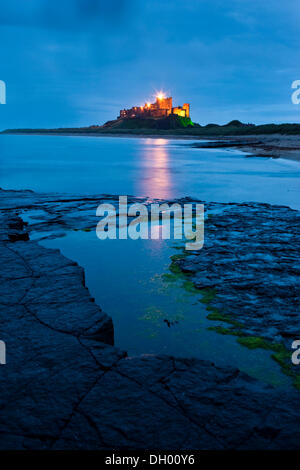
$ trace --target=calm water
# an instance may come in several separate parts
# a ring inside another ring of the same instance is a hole
[[[236,151],[196,149],[188,147],[193,141],[141,138],[79,137],[51,136],[21,136],[0,135],[0,187],[18,189],[28,188],[33,190],[49,192],[53,191],[90,194],[104,193],[169,198],[187,195],[209,201],[227,202],[232,201],[236,202],[253,201],[287,205],[300,209],[299,186],[300,166],[298,162],[281,159],[249,158]]]
[[[297,162],[279,159],[246,158],[243,153],[220,150],[202,150],[189,148],[190,141],[157,139],[26,136],[0,136],[0,186],[4,188],[21,189],[26,188],[47,192],[64,192],[88,194],[102,193],[169,198],[189,196],[211,201],[230,202],[256,201],[288,205],[295,208],[300,208],[298,188],[300,166]],[[216,323],[207,320],[205,306],[199,302],[200,296],[183,290],[181,279],[174,282],[166,281],[165,274],[169,273],[170,256],[177,252],[172,242],[157,240],[114,240],[100,241],[94,232],[87,233],[71,231],[64,237],[40,242],[45,246],[59,249],[68,257],[78,262],[85,269],[87,285],[98,303],[113,319],[115,330],[115,344],[132,355],[147,353],[162,353],[207,359],[219,365],[232,365],[268,383],[285,386],[289,383],[289,378],[282,374],[278,365],[271,359],[268,351],[247,349],[238,344],[235,337],[219,335],[206,329]],[[165,320],[174,323],[170,328]],[[30,223],[30,213],[25,216]]]
[[[71,232],[64,238],[42,241],[45,247],[58,248],[68,257],[76,261],[85,268],[87,284],[97,303],[112,317],[115,329],[115,344],[130,355],[149,354],[166,354],[183,357],[196,357],[210,361],[220,366],[225,365],[234,366],[254,377],[277,386],[288,386],[292,381],[280,371],[280,367],[271,358],[270,352],[265,350],[250,350],[240,345],[234,336],[222,335],[207,329],[220,323],[206,319],[207,312],[199,294],[191,293],[183,288],[183,280],[170,281],[164,277],[169,271],[170,258],[176,251],[170,242],[159,240],[113,240],[101,241],[96,238],[95,233]],[[173,325],[168,327],[166,319]]]

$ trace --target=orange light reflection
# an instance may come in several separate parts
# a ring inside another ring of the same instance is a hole
[[[166,198],[164,199],[172,198],[172,188],[171,171],[169,166],[170,156],[168,146],[168,139],[144,139],[141,152],[141,174],[138,183],[138,194],[154,198]]]

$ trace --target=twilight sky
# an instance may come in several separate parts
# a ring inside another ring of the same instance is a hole
[[[0,13],[0,34],[1,54],[0,79],[7,83],[7,105],[0,105],[0,128],[79,126],[102,123],[117,116],[120,108],[140,105],[152,98],[156,91],[162,89],[173,96],[174,104],[191,103],[191,118],[202,125],[211,122],[224,123],[236,118],[246,122],[300,122],[300,106],[291,103],[291,83],[300,77],[300,6],[298,0],[106,0],[2,0]]]

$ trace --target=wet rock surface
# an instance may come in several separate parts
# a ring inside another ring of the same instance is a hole
[[[292,341],[300,337],[300,319],[298,309],[300,298],[300,266],[299,262],[300,240],[300,213],[287,207],[264,204],[250,203],[249,204],[215,205],[215,210],[205,221],[205,243],[203,249],[177,261],[184,272],[191,274],[191,280],[198,289],[213,289],[210,305],[238,321],[244,333],[248,335],[262,337],[274,342],[284,343],[289,349]]]
[[[6,342],[8,364],[0,366],[0,449],[187,449],[293,449],[300,448],[300,415],[297,405],[299,392],[292,390],[284,391],[264,385],[233,368],[220,368],[207,361],[178,359],[165,356],[129,357],[113,345],[113,332],[112,321],[93,301],[84,284],[84,272],[77,264],[67,259],[57,250],[47,249],[28,239],[27,229],[20,218],[8,207],[7,192],[1,208],[0,252],[1,266],[0,339]],[[189,257],[183,262],[196,265],[195,258]]]
[[[4,190],[0,188],[0,212],[4,215],[13,213],[19,215],[24,219],[29,215],[30,221],[26,229],[28,233],[33,232],[41,232],[41,238],[45,237],[50,238],[51,234],[44,234],[50,231],[56,236],[63,235],[66,230],[78,230],[95,229],[100,218],[96,216],[96,210],[99,204],[108,203],[114,205],[118,211],[119,196],[101,194],[88,196],[64,194],[54,194],[37,193],[30,190],[17,191],[11,190]],[[128,204],[139,202],[149,204],[151,201],[146,198],[137,198],[133,196],[128,196]]]

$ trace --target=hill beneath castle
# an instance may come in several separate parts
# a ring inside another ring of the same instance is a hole
[[[118,119],[106,122],[101,128],[120,129],[159,129],[163,130],[176,129],[181,129],[190,128],[194,127],[194,124],[189,117],[183,117],[176,115],[170,115],[163,118],[142,118],[138,117],[134,118],[130,118]]]

